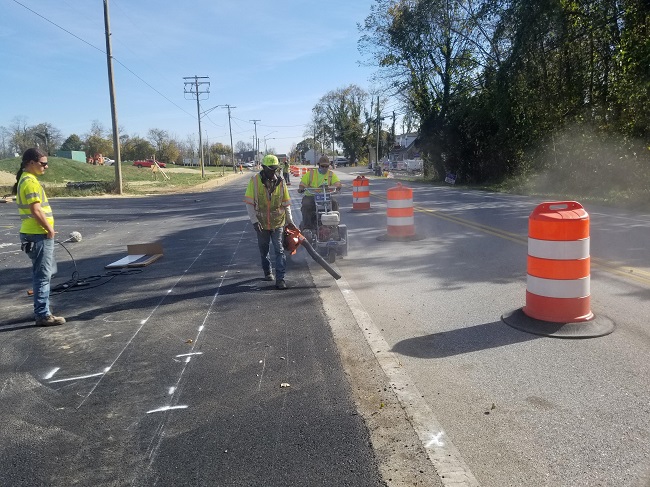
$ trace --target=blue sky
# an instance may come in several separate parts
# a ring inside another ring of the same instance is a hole
[[[150,128],[163,129],[182,140],[190,136],[198,140],[196,102],[185,98],[183,77],[210,76],[210,97],[200,103],[202,111],[223,104],[231,104],[233,141],[253,142],[254,126],[249,120],[258,119],[257,131],[262,151],[266,135],[268,147],[284,153],[302,139],[314,105],[327,92],[353,83],[370,91],[373,69],[358,65],[363,59],[357,48],[359,33],[357,27],[369,14],[373,0],[329,0],[322,2],[307,0],[196,0],[191,2],[140,0],[109,0],[113,57],[116,97],[119,128],[130,135],[146,136]],[[111,121],[104,30],[103,4],[102,0],[0,0],[2,11],[0,18],[0,126],[10,126],[15,117],[23,117],[29,126],[48,121],[64,135],[87,133],[94,119],[110,129]],[[203,137],[230,145],[227,109],[216,108],[202,118]],[[65,32],[43,18],[69,31]]]

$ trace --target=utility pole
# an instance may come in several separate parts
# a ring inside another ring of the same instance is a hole
[[[108,75],[112,122],[113,141],[113,145],[115,164],[115,169],[116,189],[118,194],[123,194],[123,190],[121,168],[121,160],[116,106],[115,97],[114,81],[112,65],[112,54],[110,26],[109,4],[109,0],[104,0],[104,18],[105,26],[106,48]]]
[[[236,107],[227,104],[223,105],[219,105],[223,108],[227,108],[228,112],[229,126],[230,135],[231,149],[231,161],[233,172],[235,172],[234,159],[234,150],[232,137],[231,120],[231,108],[236,108]],[[222,176],[224,173],[224,167],[222,164]]]
[[[210,148],[208,134],[206,130],[206,144],[208,152],[208,165],[211,165],[210,156]]]
[[[255,129],[255,141],[254,145],[255,155],[255,159],[256,167],[258,164],[259,142],[259,140],[257,136],[256,125],[257,122],[262,121],[259,119],[255,119],[251,120],[248,120],[254,123]]]
[[[196,99],[197,107],[197,113],[199,136],[200,157],[201,175],[202,180],[205,176],[204,163],[204,157],[202,141],[201,121],[200,104],[200,95],[205,94],[209,94],[209,89],[210,83],[207,81],[203,81],[199,82],[199,79],[210,79],[206,76],[200,77],[196,75],[192,77],[184,77],[185,80],[195,80],[193,81],[185,81],[184,86],[184,93],[193,95],[191,97]],[[207,85],[204,92],[203,90],[203,85]]]
[[[380,117],[379,96],[378,94],[377,99],[377,138],[376,159],[376,163],[379,164],[379,147],[381,122]]]

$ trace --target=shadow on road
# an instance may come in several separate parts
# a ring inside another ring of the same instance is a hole
[[[509,327],[500,320],[494,322],[402,340],[393,347],[392,351],[404,355],[419,358],[431,359],[448,357],[487,349],[505,346],[537,339],[542,337],[518,331]]]

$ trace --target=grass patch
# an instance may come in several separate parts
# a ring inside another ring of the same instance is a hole
[[[39,177],[49,196],[92,196],[109,193],[116,193],[115,166],[97,166],[67,159],[48,156],[49,166],[44,175]],[[222,167],[204,167],[205,177],[201,179],[201,172],[199,168],[191,168],[191,172],[176,172],[172,170],[183,166],[168,165],[166,172],[169,176],[170,180],[165,179],[159,172],[157,180],[153,180],[152,173],[149,168],[137,168],[130,162],[123,162],[121,167],[123,192],[130,194],[143,194],[153,192],[172,192],[176,189],[181,189],[198,185],[222,176]],[[20,167],[20,158],[0,159],[0,170],[14,175]],[[66,187],[68,182],[98,181],[96,187],[79,189]],[[3,185],[0,189],[0,194],[5,195],[11,193],[11,186]],[[225,168],[224,173],[228,174],[232,173],[232,168]]]

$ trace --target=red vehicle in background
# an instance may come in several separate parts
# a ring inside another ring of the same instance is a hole
[[[157,163],[159,167],[163,168],[167,167],[166,166],[165,162],[155,161],[152,159],[147,159],[145,160],[134,161],[133,166],[135,166],[139,168],[146,167],[150,168],[154,163],[155,162]]]

